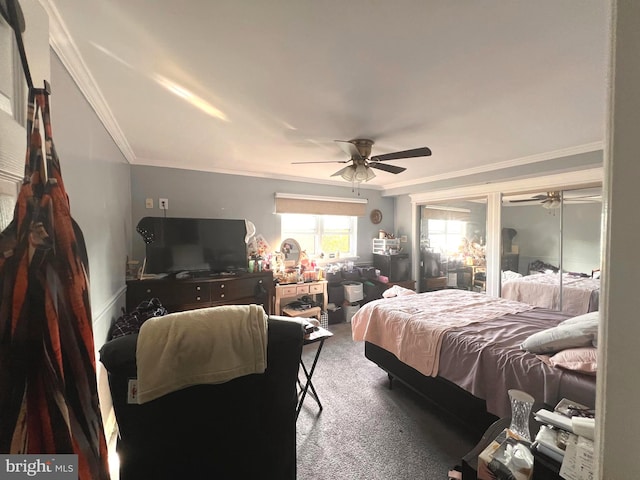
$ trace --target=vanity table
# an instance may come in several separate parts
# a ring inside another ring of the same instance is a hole
[[[321,299],[322,311],[326,311],[328,300],[326,280],[316,280],[304,282],[276,284],[274,290],[274,303],[273,301],[275,315],[284,315],[283,309],[290,303],[303,296],[312,296],[315,302],[319,302],[318,296],[321,295]],[[284,268],[289,272],[300,266],[300,261],[303,254],[302,250],[298,242],[292,238],[287,238],[281,243],[280,252]]]
[[[302,296],[307,295],[313,296],[316,301],[318,301],[318,295],[322,295],[322,311],[327,311],[327,280],[292,284],[277,284],[275,287],[274,311],[276,315],[283,315],[282,308],[292,301]]]

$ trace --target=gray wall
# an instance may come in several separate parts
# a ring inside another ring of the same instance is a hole
[[[601,260],[601,225],[602,203],[565,205],[563,219],[563,267],[564,271],[590,273],[592,269],[600,268]]]
[[[142,166],[131,166],[133,244],[132,253],[134,259],[142,261],[144,257],[144,242],[134,229],[140,219],[146,216],[162,216],[164,212],[158,208],[158,198],[168,198],[167,217],[225,218],[250,220],[256,227],[256,233],[262,234],[273,249],[277,249],[281,241],[279,216],[274,214],[274,203],[275,193],[282,193],[368,199],[366,215],[358,219],[358,263],[370,263],[372,259],[372,239],[376,238],[380,229],[394,233],[394,198],[383,198],[378,191],[360,187],[360,197],[351,190],[351,185],[345,182],[345,186],[336,186],[204,172],[177,169]],[[383,216],[382,223],[375,225],[369,220],[369,213],[374,209],[380,209]],[[145,198],[153,198],[154,209],[145,208]]]
[[[52,51],[51,58],[52,85],[51,110],[53,138],[60,158],[63,179],[70,199],[71,213],[82,229],[87,247],[89,257],[91,302],[94,322],[94,342],[99,348],[104,342],[111,320],[119,314],[120,307],[124,306],[125,266],[131,243],[131,212],[130,167],[56,55]]]
[[[560,262],[560,210],[550,211],[538,205],[504,207],[502,211],[502,226],[516,229],[517,234],[513,239],[513,245],[518,245],[520,254],[519,263],[519,272],[526,275],[528,263],[539,260],[559,266]],[[600,265],[600,230],[602,206],[599,202],[591,204],[565,204],[562,219],[563,255],[562,266],[564,271],[589,273]]]

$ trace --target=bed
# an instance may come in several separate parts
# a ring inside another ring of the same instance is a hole
[[[503,298],[522,302],[537,306],[554,310],[560,310],[560,273],[539,273],[507,279],[503,282],[501,293]],[[598,310],[599,304],[600,279],[580,274],[562,273],[562,311],[574,315],[578,315]]]
[[[573,316],[568,314],[469,291],[449,289],[378,300],[366,304],[351,318],[353,340],[365,342],[365,356],[387,372],[392,385],[396,378],[454,416],[472,430],[482,433],[495,419],[511,415],[507,391],[512,388],[520,389],[534,396],[537,408],[553,406],[561,399],[566,397],[589,406],[595,406],[595,376],[550,366],[544,357],[521,350],[520,345],[533,334],[555,326]]]

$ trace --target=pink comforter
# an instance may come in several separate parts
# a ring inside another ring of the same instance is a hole
[[[353,340],[371,342],[393,353],[398,359],[427,376],[437,376],[442,336],[450,329],[489,320],[507,314],[512,314],[531,310],[533,306],[518,302],[493,297],[483,294],[460,290],[450,289],[378,300],[367,303],[351,318]]]

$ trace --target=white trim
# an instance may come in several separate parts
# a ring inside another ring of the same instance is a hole
[[[365,199],[334,197],[318,196],[299,194],[275,193],[275,198],[281,198],[301,200],[317,201],[336,202],[367,204],[369,200]]]
[[[66,26],[57,8],[51,0],[40,0],[40,4],[45,10],[49,18],[49,41],[50,45],[59,58],[98,117],[122,153],[129,163],[134,163],[136,159],[135,154],[119,125],[91,72],[84,61],[80,52]]]
[[[486,239],[486,293],[491,296],[496,297],[500,297],[501,291],[500,257],[501,245],[501,211],[502,194],[495,192],[489,194],[487,200]]]
[[[432,205],[428,204],[424,207],[433,210],[449,211],[454,212],[466,213],[470,213],[471,211],[470,209],[464,208],[454,207],[439,205]]]
[[[416,185],[417,184],[428,183],[466,176],[476,175],[481,173],[526,165],[533,163],[597,151],[603,149],[603,142],[599,141],[573,147],[518,158],[506,161],[455,171],[418,179],[414,179],[385,186],[385,190]]]
[[[124,285],[115,292],[103,306],[100,311],[96,313],[92,312],[93,322],[92,320],[93,325],[98,324],[106,314],[111,314],[114,306],[117,302],[126,292],[126,285]],[[111,321],[111,319],[108,320]]]
[[[603,167],[583,170],[559,174],[486,184],[409,195],[411,202],[421,204],[429,202],[456,199],[468,199],[495,193],[511,194],[522,193],[552,189],[561,189],[601,185],[603,178]]]

